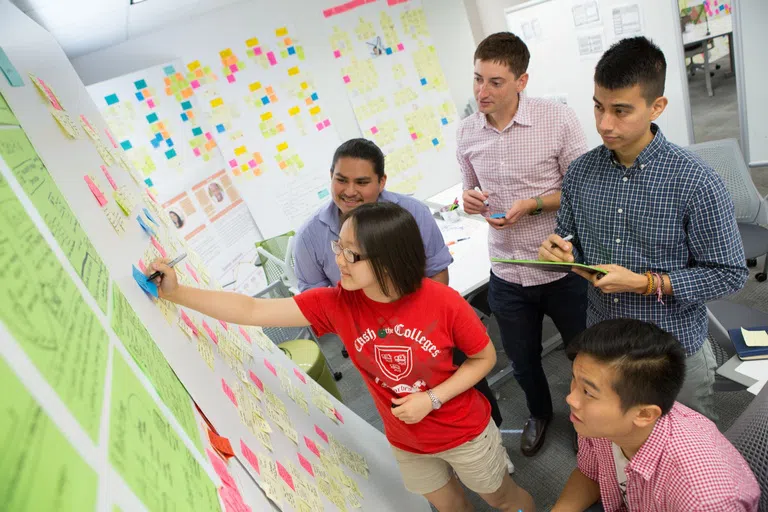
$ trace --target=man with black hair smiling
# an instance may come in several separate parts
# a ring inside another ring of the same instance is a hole
[[[584,331],[567,346],[567,354],[574,360],[571,391],[566,400],[571,410],[570,418],[579,436],[578,464],[567,483],[552,512],[604,511],[655,512],[756,512],[760,491],[753,474],[741,455],[707,418],[674,401],[685,379],[685,353],[674,336],[649,323],[631,319],[617,319],[600,322]],[[600,498],[602,503],[592,507]]]
[[[662,51],[644,36],[619,41],[602,56],[596,67],[594,96],[596,127],[605,143],[572,162],[564,179],[556,231],[539,248],[540,260],[577,262],[603,267],[609,272],[604,276],[573,270],[593,284],[588,291],[587,326],[609,318],[635,318],[655,323],[677,337],[686,354],[686,376],[678,401],[714,419],[712,399],[716,360],[706,339],[708,326],[705,303],[740,290],[749,275],[734,213],[734,206],[719,175],[692,153],[667,141],[655,122],[668,104],[664,92],[666,64]],[[572,243],[562,240],[567,235],[573,235]]]

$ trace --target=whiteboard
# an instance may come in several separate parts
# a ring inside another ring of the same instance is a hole
[[[574,110],[586,136],[589,148],[603,144],[596,130],[593,111],[594,69],[601,55],[610,45],[624,37],[643,35],[653,40],[663,51],[667,62],[665,96],[670,100],[667,109],[656,122],[670,141],[682,146],[690,145],[691,123],[687,113],[687,81],[684,73],[682,45],[679,35],[679,24],[676,3],[665,0],[534,0],[506,9],[505,13],[508,29],[526,41],[531,57],[528,72],[530,77],[526,90],[529,96],[546,97],[565,102]]]
[[[75,71],[52,37],[5,0],[0,1],[0,45],[24,78],[25,87],[10,87],[3,77],[0,81],[0,91],[11,107],[60,192],[108,271],[101,278],[109,290],[120,289],[137,320],[130,325],[132,333],[146,329],[158,348],[161,358],[150,360],[140,357],[134,361],[128,354],[125,341],[118,338],[110,320],[114,319],[118,295],[109,292],[107,308],[102,309],[65,254],[61,240],[55,237],[27,191],[6,164],[0,164],[0,171],[66,274],[66,280],[71,280],[108,338],[109,354],[104,381],[104,400],[97,438],[88,434],[10,332],[9,326],[0,321],[0,356],[89,468],[99,473],[96,510],[111,511],[116,503],[122,510],[143,510],[137,493],[109,462],[108,446],[111,404],[110,379],[124,365],[152,407],[159,411],[156,419],[173,431],[214,486],[222,485],[210,463],[196,447],[200,442],[195,432],[187,429],[172,405],[167,405],[161,389],[138,369],[149,363],[159,364],[166,360],[188,392],[222,436],[229,438],[250,479],[240,478],[245,496],[254,496],[253,510],[264,510],[272,507],[255,483],[262,487],[265,479],[247,461],[240,440],[255,451],[265,452],[256,436],[241,422],[240,411],[228,397],[227,388],[237,393],[243,383],[241,374],[253,372],[284,404],[298,434],[316,437],[315,425],[369,462],[369,480],[347,470],[347,476],[355,480],[363,493],[363,507],[367,510],[430,510],[424,499],[406,492],[386,438],[343,405],[323,394],[344,419],[335,421],[312,405],[307,413],[285,395],[279,376],[282,369],[309,400],[310,382],[303,384],[292,362],[259,336],[253,343],[237,375],[204,334],[195,341],[185,335],[171,310],[170,323],[159,305],[140,291],[132,276],[131,267],[156,249],[134,218],[144,207],[154,211],[150,198],[117,163],[108,167],[116,186],[126,189],[137,201],[131,217],[125,219],[124,234],[118,235],[83,179],[85,174],[93,174],[102,191],[110,187],[99,168],[103,161],[88,138],[69,139],[52,118],[47,102],[29,81],[28,73],[34,73],[53,87],[60,102],[74,119],[84,114],[99,134],[107,127]],[[298,466],[297,453],[310,454],[280,433],[273,434],[271,458]],[[175,253],[179,243],[172,230],[159,222],[156,233]],[[194,315],[195,323],[209,322],[221,335],[219,343],[231,339],[215,321]],[[208,362],[199,354],[204,340],[212,356]],[[265,358],[276,368],[276,376],[266,367]],[[323,496],[325,508],[332,511],[335,507]],[[281,508],[292,510],[284,501]],[[14,126],[1,132],[17,130]],[[247,474],[232,470],[238,476]]]

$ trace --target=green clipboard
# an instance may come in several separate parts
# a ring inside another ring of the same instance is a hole
[[[534,260],[519,260],[511,259],[491,258],[492,262],[506,263],[538,269],[539,270],[551,272],[566,273],[572,270],[572,268],[578,268],[594,274],[606,274],[609,272],[601,268],[577,263],[559,262],[554,262]]]

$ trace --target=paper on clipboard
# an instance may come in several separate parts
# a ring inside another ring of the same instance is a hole
[[[594,274],[606,274],[609,272],[601,268],[577,263],[559,262],[532,260],[519,260],[511,259],[491,258],[492,262],[506,263],[533,268],[544,271],[553,272],[566,273],[570,271],[574,268],[578,268]]]

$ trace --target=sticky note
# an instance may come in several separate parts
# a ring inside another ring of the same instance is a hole
[[[288,149],[288,143],[286,142],[284,142],[276,146],[277,150],[281,152]]]
[[[125,216],[129,216],[131,213],[130,205],[124,202],[122,197],[118,191],[113,191],[113,198],[124,214]]]
[[[206,332],[212,341],[218,345],[218,338],[215,333],[206,322],[207,321],[203,320],[202,323],[203,328]]]
[[[272,53],[271,51],[267,53],[267,57],[270,64],[271,65],[273,66],[277,64],[277,60],[273,52]]]
[[[412,140],[416,140],[418,137],[417,133],[413,132],[415,133],[411,133],[411,136]]]
[[[227,74],[227,81],[230,83],[234,83],[236,80],[235,76],[233,74],[229,74],[228,76]]]
[[[201,155],[201,152],[199,148],[195,147],[194,149],[193,147],[193,154],[198,157]]]
[[[261,101],[263,105],[267,105],[271,102],[270,101],[268,96],[265,96],[261,98]]]
[[[242,439],[241,441],[241,452],[245,458],[256,472],[260,474],[259,462],[257,457],[252,451],[245,443]]]
[[[324,127],[329,127],[331,123],[329,119],[325,119],[323,122]]]
[[[103,194],[96,184],[92,180],[89,175],[85,175],[84,178],[89,188],[98,202],[99,206],[104,207],[107,203],[107,201]]]
[[[147,106],[151,108],[155,108],[155,104],[153,98],[152,100],[151,98],[147,100]]]
[[[447,118],[443,117],[442,119],[441,117],[441,122],[443,125],[447,125],[448,123],[448,122]]]
[[[290,474],[282,464],[278,461],[275,462],[277,467],[278,473],[285,483],[289,486],[291,490],[295,491],[295,489],[292,476]]]
[[[144,101],[144,97],[142,93],[140,92],[136,92],[135,95],[138,101]]]
[[[439,140],[437,138],[433,138],[432,141],[431,141],[434,146],[437,146],[439,144]]]
[[[281,37],[286,35],[287,33],[287,27],[283,27],[276,29],[275,33],[276,37]]]
[[[168,147],[173,147],[174,145],[173,139],[169,138],[165,141]]]
[[[306,384],[306,379],[303,372],[296,368],[294,368],[293,371],[296,376],[302,383]]]
[[[241,326],[240,325],[239,330],[240,332],[243,337],[249,344],[253,342],[252,341],[246,330]]]
[[[341,52],[338,50],[334,50],[334,52],[333,53],[335,58],[340,58],[341,56]]]
[[[11,86],[14,87],[20,87],[24,85],[23,79],[2,48],[0,48],[0,68]]]
[[[180,311],[180,315],[182,319],[185,323],[191,330],[194,334],[195,336],[199,336],[199,332],[193,321],[192,321],[183,309],[181,310]]]
[[[309,111],[310,114],[314,116],[320,113],[321,109],[319,106],[313,106]]]
[[[145,80],[142,79],[142,80],[135,81],[134,84],[137,90],[141,90],[147,88],[147,84]]]
[[[146,224],[140,215],[136,218],[142,228],[150,237],[154,237],[155,236],[155,232],[154,231],[150,226]]]
[[[210,105],[214,108],[223,105],[223,101],[222,98],[216,98],[213,100],[211,100]]]
[[[112,94],[104,97],[105,100],[108,106],[111,105],[115,104],[119,102],[118,96],[116,94]]]
[[[375,126],[373,126],[370,130],[373,135],[377,134],[378,132],[378,128]]]
[[[167,252],[155,237],[151,237],[151,241],[153,245],[158,251],[160,254],[162,258],[167,258]]]
[[[223,328],[227,331],[229,330],[227,322],[226,322],[222,320],[218,320],[218,321]]]
[[[188,68],[191,73],[200,67],[200,62],[197,60],[187,64],[187,68]]]
[[[127,151],[128,150],[132,148],[132,145],[130,141],[129,140],[125,140],[120,142],[120,147],[121,145],[122,149]]]
[[[222,454],[226,458],[233,457],[234,453],[232,449],[231,444],[227,438],[220,436],[212,431],[213,430],[208,430],[208,435],[211,446],[218,452]],[[235,484],[232,482],[233,486]]]
[[[239,147],[234,149],[234,151],[235,155],[239,156],[247,152],[247,150],[245,146],[241,146]]]
[[[337,419],[342,423],[344,423],[344,420],[340,412],[335,408],[334,409],[334,414]]]
[[[497,213],[490,215],[490,218],[495,219],[505,218],[506,213]]]
[[[222,387],[224,392],[236,407],[238,405],[237,400],[234,394],[234,393],[225,380],[226,379],[222,379]]]
[[[175,73],[175,69],[174,66],[170,65],[163,67],[163,69],[165,74],[168,75],[172,75]]]
[[[238,165],[237,161],[234,159],[232,159],[228,162],[231,168],[236,168]]]
[[[262,121],[266,121],[272,118],[272,113],[270,112],[265,112],[260,116]]]
[[[249,39],[245,41],[246,46],[250,47],[254,47],[259,45],[259,41],[258,38],[254,37]]]
[[[329,439],[327,435],[319,426],[315,425],[314,430],[315,428],[315,431],[321,439],[322,439],[327,443],[329,443]]]
[[[195,271],[194,267],[192,267],[189,263],[185,263],[185,267],[188,273],[192,276],[195,281],[199,284],[199,279]]]
[[[186,122],[189,119],[186,113],[182,113],[180,116],[182,120],[182,121]]]
[[[392,55],[393,52],[391,47],[387,47],[389,48],[386,48],[385,53],[387,55]]]
[[[114,180],[105,165],[101,165],[100,167],[111,186],[112,186],[113,190],[117,190],[118,188]]]
[[[183,110],[190,110],[192,107],[192,105],[190,101],[185,101],[181,103],[181,106]]]
[[[351,80],[349,76],[347,75],[346,74],[343,78],[344,83],[349,84]]]
[[[317,93],[316,92],[312,94],[311,97],[313,101],[318,101],[319,97]]]
[[[202,128],[198,127],[196,127],[192,129],[192,134],[195,136],[199,136],[203,134]]]
[[[176,153],[175,149],[170,149],[164,153],[167,159],[171,159],[177,156]]]
[[[260,47],[256,47],[258,48],[254,48],[253,53],[254,51],[254,56],[258,56],[262,55],[263,51]]]
[[[277,372],[275,368],[270,361],[265,358],[264,361],[264,363],[268,370],[275,376],[277,376]]]
[[[262,87],[262,84],[259,82],[254,82],[249,85],[249,90],[252,92],[254,92]]]
[[[250,379],[259,390],[263,392],[264,390],[264,386],[262,382],[253,372],[249,370],[249,377]]]
[[[318,457],[320,457],[320,453],[318,448],[313,440],[305,436],[304,437],[304,441],[308,449],[314,454]]]
[[[291,46],[287,48],[287,51],[288,55],[295,55],[296,53],[295,47]]]
[[[258,164],[257,164],[255,160],[251,159],[248,163],[248,166],[252,168],[257,167]]]
[[[200,87],[200,83],[199,80],[195,79],[190,82],[190,86],[194,89],[196,89]]]
[[[309,460],[307,460],[301,453],[297,453],[300,465],[313,477],[315,476],[314,471],[312,465]]]
[[[139,268],[141,272],[146,274],[147,269],[143,261],[139,259],[138,264]]]
[[[156,122],[158,121],[158,117],[156,113],[152,113],[146,116],[147,122],[151,124]]]
[[[297,106],[293,106],[295,107],[290,108],[288,112],[290,116],[294,116],[300,113],[300,108]]]
[[[156,298],[158,297],[158,291],[157,286],[154,282],[148,281],[144,273],[135,266],[132,266],[133,274],[134,279],[139,286],[147,293]]]
[[[318,122],[316,125],[316,127],[318,131],[322,131],[324,128],[324,126],[322,122]]]
[[[212,134],[209,132],[208,131],[205,135],[207,140],[208,139],[210,142],[212,139]]]
[[[745,344],[749,347],[768,347],[768,333],[764,330],[747,330],[742,327],[741,331]]]
[[[421,78],[420,81],[421,85],[423,86],[427,84],[427,79],[425,78]]]
[[[404,45],[401,43],[400,42],[397,46],[398,51],[404,51]]]

